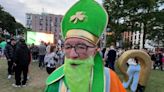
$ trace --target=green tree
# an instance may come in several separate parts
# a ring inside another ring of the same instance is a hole
[[[152,32],[155,27],[159,27],[163,29],[163,15],[164,17],[162,10],[159,10],[159,7],[164,4],[163,2],[164,2],[163,0],[105,0],[103,4],[108,13],[109,17],[109,23],[108,28],[109,26],[114,33],[115,31],[116,39],[117,40],[119,40],[121,36],[120,37],[121,32],[126,31],[136,31],[141,30],[141,24],[145,25],[144,26],[144,41],[142,42],[145,42],[145,40],[149,35],[150,39],[152,36]],[[156,31],[158,31],[157,28]],[[157,33],[156,35],[158,35]]]
[[[20,31],[25,29],[23,25],[17,22],[16,21],[14,17],[10,14],[8,12],[4,11],[2,6],[0,4],[0,28],[2,28],[2,30],[7,30],[9,33],[14,34],[16,33],[16,30],[21,33],[22,32]]]
[[[20,34],[24,33],[26,30],[26,29],[22,24],[17,22],[15,25],[16,27],[17,32],[14,33]]]
[[[1,7],[0,15],[1,19],[0,17],[1,25],[0,27],[4,30],[5,29],[9,32],[11,33],[14,32],[15,28],[15,24],[16,22],[14,17],[12,16],[7,12],[3,11],[3,8]]]

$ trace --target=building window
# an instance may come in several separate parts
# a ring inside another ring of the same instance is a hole
[[[48,21],[47,15],[45,18],[46,22]]]
[[[29,26],[32,25],[32,21],[31,20],[27,20],[27,24],[25,25]]]
[[[57,31],[55,26],[54,31],[55,33]]]
[[[50,21],[52,21],[52,17],[50,17]]]
[[[47,31],[48,27],[47,29],[47,25],[45,28],[45,31]]]
[[[57,22],[58,18],[56,16],[55,19],[55,25],[53,25],[57,27],[58,25],[58,20]]]
[[[27,19],[32,19],[31,15],[27,15]]]
[[[43,21],[40,21],[40,25],[43,25]]]
[[[52,30],[52,28],[50,26],[49,29],[50,33]]]
[[[43,30],[43,27],[41,25],[39,29],[42,30]]]
[[[43,16],[41,14],[40,19],[41,20],[43,20]]]
[[[54,24],[51,20],[50,26],[52,27]]]

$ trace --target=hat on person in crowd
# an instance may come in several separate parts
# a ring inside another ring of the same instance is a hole
[[[64,39],[67,39],[71,37],[75,37],[79,38],[84,39],[94,44],[97,44],[99,40],[99,38],[105,29],[107,25],[108,21],[108,16],[106,12],[103,7],[96,2],[97,1],[91,0],[80,0],[69,9],[63,18],[61,25],[62,27],[62,32]]]

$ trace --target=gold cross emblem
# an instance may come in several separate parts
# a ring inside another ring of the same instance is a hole
[[[79,21],[77,20],[83,21],[85,18],[86,17],[82,11],[79,11],[78,13],[77,11],[75,15],[71,16],[70,21],[74,23],[75,24]]]

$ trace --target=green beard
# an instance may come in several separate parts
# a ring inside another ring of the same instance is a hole
[[[91,85],[90,86],[91,82],[91,78],[92,68],[94,64],[94,57],[90,57],[84,60],[74,60],[66,58],[65,57],[64,72],[65,76],[68,87],[69,88],[71,92],[89,92],[89,88]],[[76,64],[76,66],[72,66],[72,64]]]

